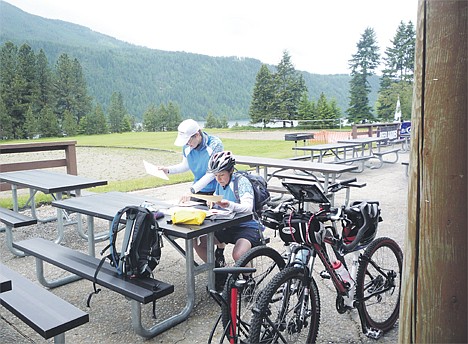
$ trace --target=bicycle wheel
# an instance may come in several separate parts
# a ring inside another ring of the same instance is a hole
[[[250,343],[315,343],[317,337],[320,319],[320,300],[317,286],[315,281],[312,277],[309,287],[309,294],[305,291],[304,278],[304,268],[287,267],[277,274],[273,279],[267,288],[264,290],[258,303],[252,319]]]
[[[248,337],[250,324],[252,316],[252,309],[258,299],[261,292],[276,274],[283,269],[286,263],[283,257],[277,251],[270,247],[264,246],[259,246],[249,250],[236,262],[235,266],[248,267],[254,267],[257,271],[249,276],[245,276],[247,280],[246,287],[237,295],[240,300],[240,309],[238,313],[239,318],[238,323],[240,330],[240,339],[245,341]],[[222,321],[224,329],[228,325],[230,317],[227,307],[222,307]],[[226,283],[223,293],[223,297],[228,301],[231,291],[230,283]]]
[[[365,317],[368,326],[385,332],[393,328],[399,316],[399,309],[401,281],[403,254],[398,244],[390,238],[383,237],[375,240],[368,246],[360,260],[356,281],[356,296],[360,303],[360,315]]]

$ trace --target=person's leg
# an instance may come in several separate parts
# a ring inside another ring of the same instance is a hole
[[[205,262],[207,261],[207,236],[205,235],[198,238],[194,239],[193,240],[193,245],[198,256]],[[226,244],[222,243],[219,242],[216,237],[215,237],[214,241],[217,246],[218,247],[222,247],[224,251]]]
[[[206,235],[198,238],[193,239],[193,245],[198,256],[205,262],[207,261],[207,239]]]
[[[235,245],[233,249],[232,256],[235,261],[236,261],[245,253],[249,250],[250,250],[252,246],[250,241],[244,238],[241,238],[237,240]]]

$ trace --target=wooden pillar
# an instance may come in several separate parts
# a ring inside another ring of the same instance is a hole
[[[407,236],[405,240],[403,278],[399,330],[399,343],[467,343],[467,131],[468,91],[467,44],[468,0],[420,0],[418,4],[417,38],[415,64],[415,83],[412,110],[412,128],[408,206]]]

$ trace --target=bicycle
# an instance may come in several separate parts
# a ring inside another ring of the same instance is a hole
[[[277,230],[287,247],[287,265],[271,281],[267,288],[263,290],[253,311],[249,339],[251,343],[290,343],[294,342],[311,343],[316,342],[321,314],[319,291],[313,275],[315,259],[317,255],[326,269],[320,273],[320,278],[331,279],[336,291],[336,310],[341,314],[353,309],[358,311],[363,333],[369,337],[376,339],[393,327],[398,319],[403,254],[397,243],[392,239],[385,237],[375,239],[378,223],[382,221],[378,201],[356,201],[348,206],[332,207],[329,200],[315,184],[282,183],[294,197],[265,212],[263,218],[265,225]],[[328,191],[334,193],[344,188],[354,187],[355,178],[330,185]],[[319,210],[315,212],[304,210],[305,202],[319,203]]]
[[[221,318],[224,331],[232,325],[233,308],[231,304],[235,302],[237,305],[236,309],[238,321],[241,325],[241,329],[236,336],[236,343],[248,343],[250,325],[253,313],[252,310],[260,296],[262,290],[264,290],[274,276],[285,267],[286,263],[285,258],[277,251],[270,247],[264,245],[253,248],[246,252],[236,263],[233,267],[217,268],[213,269],[215,273],[221,273],[232,274],[226,281],[223,291],[219,293],[213,290],[208,291],[221,307],[221,314],[213,329],[214,332]],[[238,278],[244,281],[243,287],[239,288],[232,282],[232,278]],[[233,294],[233,289],[237,289],[237,293]],[[243,276],[235,276],[236,272]]]
[[[245,267],[222,267],[213,269],[214,273],[227,274],[228,276],[226,283],[229,287],[229,293],[225,296],[214,290],[209,291],[210,295],[222,308],[227,310],[227,315],[226,319],[224,318],[225,314],[221,313],[216,322],[209,336],[208,343],[212,342],[216,329],[218,326],[221,319],[223,320],[223,333],[220,340],[221,344],[226,337],[231,344],[240,343],[246,343],[242,339],[249,330],[249,324],[243,320],[241,315],[242,305],[241,299],[237,296],[249,287],[247,280],[242,276],[253,274],[256,270],[255,268]]]

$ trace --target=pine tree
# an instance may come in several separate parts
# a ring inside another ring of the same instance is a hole
[[[16,100],[13,112],[12,114],[14,125],[20,128],[22,135],[17,137],[25,138],[28,136],[24,127],[26,113],[33,108],[37,91],[36,74],[35,70],[36,62],[35,54],[29,45],[24,44],[18,49],[15,83]]]
[[[39,124],[39,128],[42,136],[45,137],[55,137],[59,136],[61,132],[58,119],[52,110],[49,106],[45,106],[41,112],[41,120]]]
[[[219,123],[218,119],[214,116],[212,112],[210,110],[210,113],[209,111],[205,120],[205,128],[217,128],[219,127]]]
[[[384,58],[385,64],[381,81],[378,99],[376,106],[379,119],[383,121],[393,121],[395,109],[398,97],[400,99],[403,117],[408,119],[411,114],[412,88],[414,72],[415,32],[411,21],[407,24],[401,21],[394,38],[391,42],[392,46],[386,49]]]
[[[57,99],[55,111],[58,117],[59,121],[63,121],[65,111],[68,110],[74,117],[77,122],[84,116],[90,112],[91,106],[91,98],[88,96],[86,83],[83,75],[81,66],[77,59],[71,60],[67,54],[61,54],[58,59],[55,67],[56,79],[54,91],[57,96]]]
[[[36,107],[34,111],[38,113],[47,105],[51,106],[55,103],[54,96],[52,91],[53,87],[53,75],[46,56],[42,48],[36,56],[36,69],[37,93],[35,97],[35,105]]]
[[[379,64],[379,49],[377,45],[375,33],[372,28],[366,28],[357,45],[357,51],[348,62],[351,69],[350,92],[350,98],[349,107],[347,110],[348,117],[351,122],[357,123],[363,121],[368,121],[373,119],[372,109],[369,104],[369,100],[368,96],[371,90],[368,78],[375,74],[375,70]]]
[[[156,106],[152,104],[145,112],[143,115],[143,129],[148,132],[154,132],[158,131],[157,112]]]
[[[121,133],[123,129],[123,119],[127,113],[126,109],[124,105],[122,93],[118,92],[114,92],[111,97],[108,113],[109,124],[109,128],[112,133]]]
[[[63,118],[62,127],[62,131],[65,135],[70,136],[75,136],[78,130],[78,124],[75,118],[71,113],[70,111],[66,110],[65,110]]]
[[[274,91],[273,77],[267,66],[264,63],[257,74],[251,102],[249,110],[249,114],[251,123],[261,123],[259,122],[268,123],[272,118],[272,108],[274,101],[275,94]]]
[[[0,54],[0,99],[2,111],[0,114],[0,133],[2,138],[7,139],[19,138],[15,133],[14,129],[16,124],[13,119],[13,112],[16,101],[15,81],[17,58],[17,47],[11,42],[7,42],[1,47]]]
[[[38,119],[32,110],[32,106],[31,105],[25,115],[25,122],[23,127],[25,132],[26,137],[30,139],[34,138],[35,136],[39,134],[39,130]]]
[[[169,101],[167,105],[167,115],[168,119],[167,120],[166,129],[169,131],[175,131],[182,120],[182,118],[180,109],[179,105],[175,102]]]
[[[284,51],[282,59],[277,67],[277,71],[273,78],[275,85],[275,94],[273,112],[273,118],[282,119],[289,119],[293,120],[298,118],[298,106],[303,92],[307,90],[304,79],[301,74],[297,72],[292,64],[291,59],[287,51]]]
[[[10,119],[10,117],[7,113],[6,108],[2,99],[0,97],[0,140],[5,139],[3,140],[10,139],[13,137],[13,130],[12,123]]]

